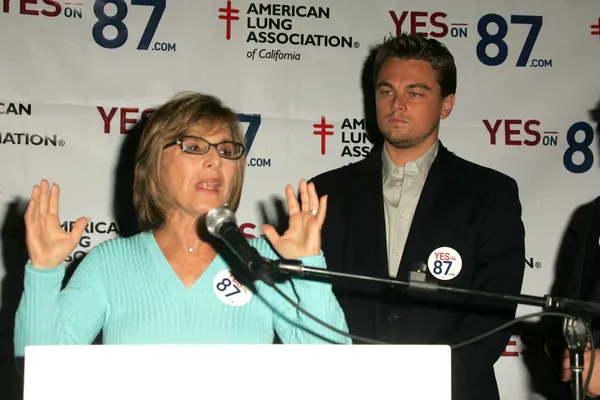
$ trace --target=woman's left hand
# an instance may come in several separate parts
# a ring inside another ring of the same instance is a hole
[[[321,248],[321,229],[326,216],[327,200],[327,196],[318,197],[313,183],[308,184],[303,178],[299,185],[300,196],[302,205],[299,205],[293,189],[290,185],[286,185],[286,194],[288,206],[289,218],[289,226],[286,232],[280,236],[276,231],[272,225],[265,225],[261,228],[264,234],[282,258],[289,259],[296,259],[302,257],[319,255]]]

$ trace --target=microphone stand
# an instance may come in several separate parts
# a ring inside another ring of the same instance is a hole
[[[433,292],[454,294],[462,296],[493,300],[495,302],[528,305],[540,307],[547,311],[559,311],[572,315],[577,318],[563,318],[563,335],[570,353],[570,363],[573,376],[572,383],[574,400],[582,400],[587,396],[583,391],[584,354],[587,340],[592,340],[588,335],[584,319],[595,318],[600,318],[600,304],[572,299],[556,297],[546,295],[542,297],[536,296],[503,294],[441,285],[437,283],[426,282],[427,270],[425,266],[420,266],[410,272],[409,281],[405,281],[344,273],[311,267],[303,266],[301,262],[294,260],[266,260],[261,268],[264,276],[273,271],[285,274],[323,276],[328,278],[335,277],[381,283],[404,288],[413,291],[417,289]]]
[[[563,322],[563,335],[565,338],[570,354],[570,364],[573,375],[572,384],[572,389],[575,399],[581,399],[581,394],[585,395],[583,385],[584,355],[587,339],[587,332],[584,321],[580,318],[576,320],[565,318]]]

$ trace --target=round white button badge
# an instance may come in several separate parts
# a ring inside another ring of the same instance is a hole
[[[462,259],[459,253],[455,250],[449,247],[441,247],[434,250],[430,255],[428,261],[428,268],[432,275],[438,279],[443,280],[450,280],[455,278],[460,272],[462,268]]]
[[[217,298],[226,305],[233,306],[242,306],[248,304],[253,295],[251,291],[241,283],[236,280],[229,269],[226,269],[219,272],[215,277],[213,281],[213,290]]]

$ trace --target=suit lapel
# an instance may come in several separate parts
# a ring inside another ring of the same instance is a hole
[[[438,153],[432,165],[426,180],[416,208],[407,239],[399,269],[396,278],[405,281],[409,279],[409,273],[416,263],[426,263],[428,260],[421,259],[423,254],[432,250],[427,248],[431,241],[432,232],[436,229],[436,221],[442,220],[449,211],[453,203],[450,192],[456,189],[453,184],[454,172],[452,160],[454,156],[440,143]]]
[[[387,278],[388,276],[385,225],[383,202],[381,151],[374,150],[365,161],[361,169],[357,170],[350,194],[350,205],[347,218],[352,222],[348,224],[349,250],[344,253],[350,258],[345,261],[346,265],[351,265],[352,273]]]
[[[431,248],[437,241],[436,237],[440,234],[435,230],[439,223],[449,216],[459,197],[455,193],[461,190],[456,183],[457,173],[456,169],[455,156],[440,144],[438,152],[427,177],[415,211],[396,278],[402,281],[408,281],[411,269],[417,264],[426,265],[429,254],[435,249]],[[435,329],[436,321],[422,317],[423,310],[418,307],[421,303],[419,299],[403,293],[403,289],[397,287],[394,303],[400,306],[395,309],[394,313],[397,318],[397,326],[411,326],[411,329],[397,331],[394,336],[402,343],[434,343],[439,330]]]
[[[373,151],[360,168],[356,170],[353,185],[349,195],[350,204],[347,217],[349,219],[347,249],[344,264],[350,266],[353,273],[385,278],[389,278],[388,269],[386,233],[383,198],[381,151]],[[457,189],[453,184],[454,172],[453,155],[440,143],[438,153],[432,165],[423,188],[411,225],[397,276],[399,280],[408,280],[410,270],[416,262],[427,262],[419,258],[430,242],[429,238],[438,220],[443,218],[453,204],[451,192]]]

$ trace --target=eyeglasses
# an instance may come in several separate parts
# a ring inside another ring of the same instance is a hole
[[[163,148],[163,150],[174,145],[178,145],[183,152],[198,155],[202,155],[207,153],[211,147],[215,147],[220,157],[227,159],[234,160],[240,159],[244,153],[245,149],[243,145],[239,143],[231,141],[225,141],[214,144],[202,138],[191,136],[184,136],[175,141],[167,144]]]

